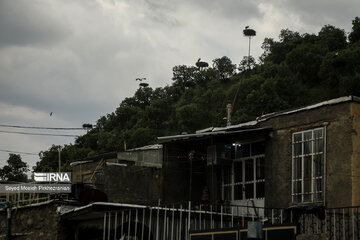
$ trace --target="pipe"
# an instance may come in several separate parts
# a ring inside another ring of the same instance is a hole
[[[12,238],[11,235],[11,220],[12,216],[11,212],[11,208],[9,206],[6,208],[7,214],[7,227],[6,240],[10,240]]]

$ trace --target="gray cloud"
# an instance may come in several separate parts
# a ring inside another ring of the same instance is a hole
[[[358,16],[360,7],[360,2],[356,0],[350,0],[346,1],[334,0],[330,1],[326,0],[308,1],[287,0],[285,1],[275,1],[275,6],[279,8],[286,9],[286,11],[294,13],[300,17],[298,18],[302,21],[305,28],[301,30],[309,31],[309,26],[313,28],[315,32],[318,32],[322,26],[329,24],[340,28],[349,29],[351,26],[351,20]]]
[[[12,1],[0,0],[0,47],[15,45],[32,45],[43,46],[57,42],[69,35],[71,31],[64,25],[65,19],[56,19],[44,7],[44,5],[37,1],[16,0]]]
[[[282,27],[303,32],[318,32],[323,25],[329,23],[350,31],[352,15],[360,8],[356,1],[344,3],[336,1],[315,1],[265,0],[248,1],[242,0],[207,1],[143,0],[103,0],[81,1],[16,0],[10,1],[0,0],[0,123],[14,123],[27,125],[78,126],[85,122],[94,123],[100,116],[112,112],[125,97],[132,96],[138,87],[137,77],[146,77],[152,88],[171,84],[172,67],[181,64],[193,65],[199,57],[210,63],[214,59],[226,55],[238,64],[247,53],[248,41],[242,34],[243,28],[248,25],[257,30],[257,35],[252,41],[252,54],[257,57],[262,53],[260,46],[265,37],[277,37]],[[8,135],[0,134],[0,143],[12,150],[32,152],[45,149],[54,144],[69,143],[70,139],[14,136],[10,139]],[[54,116],[50,119],[49,112],[54,112]],[[0,160],[7,157],[0,154]]]

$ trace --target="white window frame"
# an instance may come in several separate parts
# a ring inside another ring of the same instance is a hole
[[[226,176],[225,175],[226,170],[222,168],[222,199],[228,201],[247,200],[264,199],[265,197],[265,193],[263,197],[257,197],[256,187],[257,183],[261,182],[265,182],[265,177],[262,179],[257,179],[256,176],[257,166],[256,161],[260,158],[264,158],[264,163],[265,161],[265,154],[251,155],[252,149],[252,144],[258,142],[252,142],[254,143],[249,143],[250,145],[250,156],[246,157],[239,158],[235,158],[233,161],[232,166],[230,171],[231,175],[230,179],[230,183],[225,183],[224,180]],[[253,180],[249,181],[246,181],[245,176],[245,164],[247,160],[252,160],[253,168]],[[239,163],[240,161],[242,165],[242,178],[241,182],[235,182],[235,163]],[[253,197],[249,198],[246,198],[245,184],[253,184]],[[242,199],[235,199],[235,186],[237,185],[241,185],[243,186],[242,191]],[[225,199],[225,187],[230,187],[230,199]],[[264,166],[264,170],[265,172],[265,168]]]
[[[325,196],[325,188],[326,148],[326,127],[318,127],[318,128],[303,130],[305,131],[294,132],[292,135],[292,179],[291,183],[292,193],[292,201],[294,204],[305,203],[324,202]],[[311,173],[310,177],[311,179],[310,188],[310,192],[305,192],[305,157],[311,157]],[[315,156],[321,156],[321,176],[316,176],[315,171]],[[296,166],[295,159],[301,159],[301,174],[300,178],[295,179]],[[315,152],[315,144],[316,140],[322,140],[322,151],[318,152]],[[311,153],[305,154],[304,150],[304,146],[306,142],[311,142]],[[295,182],[301,182],[301,192],[297,193],[294,193],[294,186]],[[301,154],[295,156],[295,144],[301,143]],[[316,130],[322,130],[322,137],[316,138],[315,140],[314,133]],[[321,180],[321,189],[322,190],[318,191],[315,189],[316,181]],[[304,139],[304,133],[311,133],[311,137],[308,141]],[[295,142],[295,135],[298,135],[301,134],[301,141]],[[316,194],[321,194],[321,199],[315,199]],[[310,195],[310,200],[305,199],[305,195]],[[300,195],[300,201],[296,200]]]

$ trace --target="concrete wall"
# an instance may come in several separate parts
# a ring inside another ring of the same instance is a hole
[[[98,166],[100,162],[101,161],[95,161],[91,162],[87,162],[82,164],[80,164],[73,166],[72,175],[72,183],[79,183],[92,184],[93,182],[91,178],[93,175],[94,171]]]
[[[161,185],[162,180],[161,169],[145,167],[131,166],[124,167],[118,166],[110,166],[112,165],[103,167],[101,183],[98,187],[101,190],[106,193],[110,202],[132,203],[137,204],[156,204],[161,197],[162,190]]]
[[[266,192],[265,207],[287,207],[292,205],[291,192],[292,162],[292,133],[323,126],[326,127],[326,190],[326,207],[332,207],[351,206],[352,202],[351,166],[352,160],[353,117],[350,111],[350,103],[347,102],[295,113],[271,118],[261,124],[264,126],[272,126],[273,130],[270,134],[266,142],[266,149],[265,153],[266,159]]]
[[[353,117],[353,128],[352,135],[353,151],[351,161],[351,166],[352,170],[351,174],[352,186],[352,206],[360,206],[360,104],[358,103],[352,103],[351,106],[351,114]]]
[[[13,236],[18,235],[13,239],[26,240],[50,240],[48,239],[56,240],[60,240],[73,239],[73,233],[70,228],[66,228],[59,223],[60,219],[60,215],[56,211],[57,205],[52,203],[38,206],[22,208],[17,209],[12,211],[12,224],[11,230]],[[7,227],[7,220],[5,211],[0,211],[0,229],[3,229],[0,232],[0,240],[5,240],[5,236]]]

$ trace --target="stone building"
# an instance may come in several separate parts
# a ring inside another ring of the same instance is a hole
[[[254,204],[261,207],[276,208],[285,208],[308,205],[330,208],[341,207],[360,206],[360,97],[349,96],[335,99],[300,108],[267,114],[259,117],[254,121],[225,127],[204,129],[193,134],[159,137],[159,141],[163,143],[164,157],[163,171],[164,175],[164,195],[166,201],[171,202],[177,199],[200,200],[202,191],[206,186],[209,190],[211,203],[224,202],[243,205]],[[183,184],[177,188],[172,187],[181,175]]]
[[[243,234],[247,231],[245,221],[257,219],[264,224],[289,224],[301,240],[300,234],[310,234],[331,239],[358,239],[360,235],[360,208],[353,208],[360,206],[360,97],[347,96],[300,108],[267,114],[259,117],[253,121],[224,127],[213,127],[197,131],[197,133],[158,137],[160,145],[147,146],[118,153],[111,153],[72,163],[73,169],[74,197],[87,206],[80,206],[75,203],[52,201],[42,205],[13,209],[13,232],[18,234],[18,239],[118,239],[127,234],[138,239],[169,239],[175,235],[177,240],[187,238],[191,230],[205,228],[223,228],[224,224],[229,227],[235,228]],[[6,230],[6,212],[0,209],[0,228]],[[188,210],[183,209],[185,201],[189,201]],[[0,239],[4,239],[6,234],[0,234]],[[216,204],[221,204],[221,208],[215,209]],[[178,228],[170,228],[174,223]],[[246,208],[245,215],[241,207]],[[310,235],[304,235],[308,240]],[[44,224],[45,218],[48,224]]]

